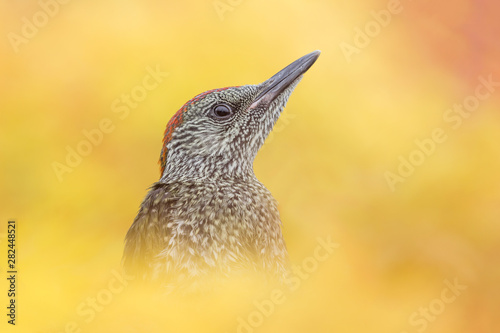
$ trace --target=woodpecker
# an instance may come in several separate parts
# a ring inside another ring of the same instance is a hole
[[[282,282],[288,274],[288,255],[282,232],[282,226],[276,200],[254,174],[253,161],[283,110],[289,97],[305,72],[310,68],[320,55],[320,51],[315,51],[298,59],[261,84],[229,87],[211,90],[200,94],[191,99],[171,118],[166,127],[159,163],[161,172],[160,180],[152,185],[126,235],[122,263],[126,273],[142,280],[153,281],[174,285],[215,276],[227,277],[236,272],[258,272]]]

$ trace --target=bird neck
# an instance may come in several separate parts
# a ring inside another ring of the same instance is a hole
[[[186,161],[181,158],[177,164],[174,160],[167,163],[160,182],[183,182],[187,181],[202,182],[206,181],[211,182],[215,182],[223,180],[233,180],[243,182],[257,180],[253,170],[253,163],[238,159],[228,159],[217,157],[206,157],[202,159],[194,157]]]

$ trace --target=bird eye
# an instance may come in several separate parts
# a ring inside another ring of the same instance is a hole
[[[233,113],[233,111],[231,107],[225,104],[218,104],[213,107],[212,112],[211,112],[214,118],[219,119],[226,119],[230,117]]]

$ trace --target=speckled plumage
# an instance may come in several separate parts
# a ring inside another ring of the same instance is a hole
[[[199,95],[192,99],[179,110],[168,124],[164,137],[164,144],[160,158],[161,179],[152,186],[141,206],[139,212],[127,234],[123,262],[126,272],[145,280],[158,281],[164,284],[177,284],[181,281],[195,281],[212,276],[229,276],[235,272],[256,271],[281,280],[286,276],[288,258],[276,202],[269,191],[258,181],[253,172],[253,160],[279,117],[290,95],[301,78],[301,74],[317,59],[318,53],[307,68],[294,69],[293,77],[276,76],[259,85],[250,85],[217,89]],[[222,110],[231,110],[230,116],[221,117],[218,109],[222,104]]]

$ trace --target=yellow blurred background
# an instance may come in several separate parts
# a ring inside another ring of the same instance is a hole
[[[390,332],[499,333],[500,293],[500,90],[499,3],[492,0],[457,0],[452,3],[402,0],[353,2],[341,1],[293,1],[233,0],[209,1],[40,1],[1,1],[0,80],[0,209],[1,327],[13,332]],[[227,86],[260,83],[297,58],[318,48],[323,53],[295,90],[282,117],[255,161],[255,173],[279,201],[285,236],[293,264],[308,270],[297,290],[287,291],[285,301],[269,308],[270,297],[243,292],[241,302],[207,299],[184,306],[178,298],[145,301],[131,288],[110,288],[118,280],[123,239],[149,186],[159,178],[158,161],[164,128],[170,117],[190,98],[205,90]],[[16,326],[7,324],[7,220],[17,220],[18,289]],[[100,127],[104,118],[107,130],[75,165],[57,173],[54,166],[67,165],[68,149],[84,149],[85,133]],[[339,244],[326,259],[311,266],[319,238]],[[116,113],[113,103],[134,91],[138,97],[125,112]],[[141,90],[144,78],[154,69],[162,72],[156,89]],[[432,139],[435,128],[441,131],[441,143]],[[98,304],[92,309],[88,301],[97,297]],[[463,104],[462,113],[452,109]]]

